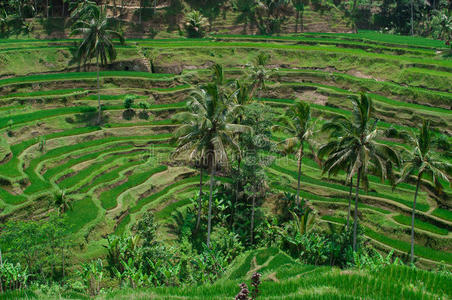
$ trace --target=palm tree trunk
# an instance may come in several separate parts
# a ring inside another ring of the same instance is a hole
[[[359,188],[361,172],[361,166],[358,170],[357,178],[356,193],[355,200],[354,217],[353,236],[353,251],[355,252],[357,251],[356,247],[357,239],[357,233],[358,213],[358,208],[359,192]]]
[[[1,248],[0,251],[0,267],[3,267],[2,255]],[[2,282],[0,279],[0,293],[3,293],[3,289]]]
[[[301,169],[303,154],[303,142],[301,142],[302,144],[300,147],[299,155],[298,170],[298,176],[297,193],[297,197],[296,202],[297,200],[297,205],[300,205],[300,199],[299,194],[300,196],[300,191],[301,173]]]
[[[252,206],[251,221],[250,236],[251,234],[251,245],[255,244],[254,243],[254,226],[255,210],[255,206],[256,196],[257,195],[253,194]]]
[[[212,208],[212,202],[213,190],[214,178],[214,174],[215,170],[214,163],[212,163],[211,166],[210,185],[209,203],[208,210],[208,225],[207,242],[207,246],[209,249],[210,245],[210,240],[211,228]]]
[[[239,180],[237,180],[235,188],[235,195],[234,202],[231,208],[230,227],[232,228],[234,222],[235,208],[235,207],[238,202],[239,195],[239,191],[240,185]],[[240,174],[241,158],[240,154],[237,158],[238,166],[238,173],[237,177],[239,178]]]
[[[304,10],[303,10],[300,15],[300,32],[303,32],[304,30]]]
[[[352,196],[353,182],[353,178],[351,178],[350,181],[349,197],[348,206],[347,224],[346,227],[348,231],[349,228],[349,223],[351,212],[351,204]]]
[[[97,124],[100,125],[101,121],[101,110],[100,93],[100,87],[99,70],[99,55],[96,56],[97,75],[97,85],[98,103],[98,115]]]
[[[295,28],[295,33],[298,33],[298,28],[300,13],[297,9],[296,21]]]
[[[143,0],[140,0],[139,16],[139,24],[142,24],[142,4]]]
[[[414,225],[415,219],[416,203],[421,180],[421,174],[418,175],[418,176],[416,189],[414,199],[412,213],[411,232],[411,248],[410,261],[412,265],[414,262]]]
[[[413,37],[414,33],[414,5],[413,0],[411,0],[411,6],[410,4],[411,8],[411,34]]]
[[[259,84],[257,80],[253,85],[253,87],[250,94],[250,97],[253,98],[255,93],[257,89]]]
[[[64,281],[65,273],[65,266],[64,266],[65,264],[64,249],[63,245],[61,248],[62,262],[62,278]]]
[[[200,172],[200,186],[198,204],[197,222],[196,224],[195,231],[198,231],[200,224],[202,208],[202,195],[203,177],[203,169],[201,165]]]

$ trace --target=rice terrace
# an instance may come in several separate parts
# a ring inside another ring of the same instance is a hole
[[[218,0],[1,0],[0,5],[0,299],[420,299],[452,299],[452,2],[447,0]]]

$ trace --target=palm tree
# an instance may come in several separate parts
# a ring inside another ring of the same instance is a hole
[[[199,230],[202,208],[202,202],[203,172],[205,168],[204,161],[205,144],[204,146],[202,137],[207,134],[206,130],[201,125],[201,124],[194,115],[187,115],[184,113],[173,115],[174,120],[180,120],[184,122],[174,133],[174,137],[178,142],[178,146],[173,154],[177,156],[188,152],[190,160],[194,159],[198,161],[198,165],[200,170],[200,177],[197,219],[195,230]],[[204,95],[202,91],[197,91],[196,93]],[[193,93],[190,97],[194,97]]]
[[[411,22],[411,30],[410,30],[412,37],[414,34],[414,1],[412,0],[410,2]]]
[[[298,30],[298,25],[300,22],[301,19],[301,31],[303,31],[303,16],[305,8],[305,1],[307,0],[292,0],[292,3],[297,13],[296,20],[295,31],[297,34]]]
[[[191,12],[186,15],[186,19],[185,28],[187,32],[188,37],[191,38],[201,38],[205,36],[208,21],[200,12],[195,10]]]
[[[7,12],[5,9],[1,9],[0,12],[0,34],[3,35],[8,31],[9,23],[9,17]]]
[[[234,9],[239,13],[236,18],[235,20],[236,24],[243,23],[243,33],[247,35],[247,28],[249,24],[254,24],[255,22],[255,12],[256,6],[257,4],[255,0],[236,0],[232,2]]]
[[[451,165],[442,161],[431,151],[432,137],[433,137],[429,129],[430,125],[430,121],[424,121],[419,136],[410,136],[410,140],[414,147],[409,154],[409,158],[406,162],[401,172],[401,175],[397,183],[403,182],[410,176],[413,174],[417,174],[416,185],[412,210],[411,233],[411,249],[410,260],[412,264],[414,261],[414,226],[416,206],[418,191],[424,175],[431,179],[436,188],[441,189],[442,185],[440,179],[449,182],[449,179],[446,170],[451,167]]]
[[[62,214],[64,214],[67,210],[72,209],[72,204],[69,198],[67,197],[66,196],[64,191],[60,191],[53,194],[53,206],[58,209],[58,211]]]
[[[227,149],[230,147],[237,152],[238,146],[233,137],[236,132],[245,132],[247,127],[235,124],[228,123],[230,111],[227,105],[227,101],[216,84],[209,84],[202,89],[197,90],[192,93],[187,104],[189,111],[178,114],[174,117],[184,123],[178,130],[176,134],[179,142],[179,151],[190,150],[191,155],[198,154],[203,165],[206,165],[210,170],[210,186],[209,197],[208,220],[207,247],[210,246],[212,203],[213,190],[215,171],[218,165],[223,164],[227,165],[228,161],[228,156]],[[200,213],[198,210],[198,218]]]
[[[251,98],[255,95],[256,90],[260,90],[265,89],[265,81],[273,74],[273,70],[267,68],[267,65],[270,58],[267,54],[261,53],[256,57],[251,69],[250,78],[253,83],[253,87],[251,91]]]
[[[281,124],[272,126],[272,130],[279,131],[289,134],[291,136],[283,141],[288,149],[292,148],[299,143],[298,154],[298,173],[297,196],[296,201],[298,206],[300,203],[300,193],[301,171],[302,160],[304,155],[304,147],[305,141],[312,149],[311,139],[313,135],[315,125],[311,118],[310,109],[310,105],[305,102],[300,101],[296,101],[292,107],[287,111],[285,116],[282,116],[279,120]]]
[[[330,131],[329,141],[325,144],[320,147],[318,153],[319,158],[323,159],[323,157],[327,157],[338,147],[339,143],[339,139],[345,135],[345,132],[343,131],[341,126],[336,126],[335,117],[330,121],[325,123],[322,127],[322,131]],[[346,228],[349,229],[350,224],[351,206],[353,186],[353,176],[349,181],[349,189],[348,202],[347,217]],[[344,167],[344,171],[348,174],[350,173],[350,161],[346,161],[343,163]],[[328,176],[334,175],[333,176],[337,175],[337,173],[333,173],[331,169],[328,173]],[[339,171],[339,169],[335,167],[334,171]],[[324,167],[323,173],[327,171]]]
[[[104,65],[115,60],[117,53],[112,39],[115,37],[119,38],[122,45],[125,42],[123,36],[119,33],[110,29],[110,18],[107,18],[106,13],[106,8],[102,9],[97,6],[89,6],[86,14],[82,14],[79,19],[74,25],[74,29],[70,35],[83,35],[83,39],[79,46],[77,53],[78,59],[84,63],[96,57],[97,77],[98,107],[98,116],[97,123],[100,124],[101,120],[100,85],[99,74],[99,64]]]
[[[372,100],[366,94],[362,94],[360,98],[352,98],[353,109],[351,119],[341,116],[337,116],[330,125],[331,130],[335,130],[342,134],[335,148],[330,152],[328,157],[324,164],[324,168],[328,173],[335,174],[344,169],[348,170],[347,180],[350,181],[356,174],[357,180],[355,198],[354,216],[353,237],[353,250],[356,251],[358,212],[359,188],[362,179],[366,189],[368,185],[367,175],[371,167],[383,180],[387,177],[388,172],[393,169],[387,166],[391,162],[396,164],[399,162],[397,153],[390,147],[386,145],[378,143],[376,139],[379,135],[379,131],[376,127],[378,120],[373,118],[374,109]]]

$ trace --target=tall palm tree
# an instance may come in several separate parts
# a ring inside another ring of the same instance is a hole
[[[350,181],[356,174],[357,180],[355,198],[354,216],[353,237],[353,250],[356,251],[358,214],[359,189],[361,181],[367,189],[368,183],[367,175],[371,169],[384,180],[392,168],[388,168],[388,164],[392,162],[396,164],[399,162],[398,155],[392,148],[386,145],[378,143],[376,140],[380,133],[377,127],[378,120],[373,118],[374,110],[372,100],[366,94],[362,94],[360,98],[352,98],[353,109],[351,118],[347,118],[343,116],[339,116],[334,119],[330,126],[331,130],[335,130],[342,132],[342,136],[324,163],[324,169],[329,173],[336,174],[341,170],[348,170],[347,180]]]
[[[210,170],[210,185],[209,196],[208,219],[207,247],[210,247],[210,243],[212,204],[212,199],[215,171],[218,166],[222,164],[227,165],[228,161],[228,155],[227,150],[229,147],[237,152],[238,146],[233,137],[235,133],[248,131],[248,127],[244,126],[228,123],[230,111],[227,105],[227,99],[224,99],[223,95],[216,84],[209,84],[202,89],[197,90],[192,93],[187,104],[189,111],[177,114],[175,117],[183,122],[177,133],[180,149],[193,149],[191,153],[198,153],[202,161]]]
[[[94,7],[90,6],[89,14],[85,17],[81,17],[74,25],[74,29],[70,35],[83,35],[83,39],[80,44],[77,53],[78,59],[85,64],[92,59],[96,57],[97,79],[98,105],[98,116],[97,123],[100,124],[101,120],[100,84],[99,75],[99,64],[104,65],[115,60],[117,55],[113,40],[114,37],[119,38],[121,44],[124,44],[124,37],[119,33],[110,29],[111,19],[106,17],[106,8],[102,9],[97,6]]]
[[[247,35],[247,28],[249,24],[254,24],[255,22],[255,12],[256,6],[257,4],[255,0],[236,0],[232,2],[233,6],[233,7],[238,13],[237,17],[235,19],[235,23],[239,24],[243,22],[243,33]]]
[[[301,167],[304,154],[304,146],[306,142],[312,149],[312,138],[314,131],[315,124],[311,118],[310,105],[305,102],[300,101],[296,101],[292,107],[286,112],[286,114],[279,119],[280,124],[272,126],[272,130],[279,131],[289,134],[291,136],[283,141],[287,148],[292,148],[299,143],[298,154],[298,173],[297,196],[296,200],[298,206],[300,203],[300,197]]]
[[[416,206],[418,191],[422,182],[422,177],[425,175],[431,179],[436,188],[441,189],[442,185],[440,179],[450,183],[446,170],[451,167],[451,165],[442,161],[435,155],[431,149],[432,141],[432,135],[429,129],[430,125],[430,121],[424,121],[419,136],[410,136],[411,143],[414,147],[409,154],[409,158],[406,162],[401,172],[401,176],[397,182],[398,183],[405,181],[410,176],[417,173],[416,186],[412,210],[411,231],[411,247],[410,260],[412,264],[414,261],[414,226]]]
[[[305,8],[305,4],[306,0],[292,0],[292,3],[297,13],[296,20],[295,31],[297,34],[298,30],[298,25],[300,22],[301,20],[301,31],[303,31],[303,16]]]
[[[198,231],[200,224],[202,210],[203,180],[203,172],[205,168],[204,159],[205,146],[202,138],[207,132],[198,121],[195,116],[182,114],[177,114],[173,116],[173,120],[181,120],[185,123],[179,127],[173,134],[174,138],[178,141],[178,146],[173,154],[177,156],[188,152],[189,159],[198,161],[198,166],[200,170],[200,176],[198,206],[196,227],[194,231]]]
[[[320,159],[327,157],[338,147],[339,143],[339,139],[343,137],[345,133],[342,127],[336,126],[335,117],[330,121],[325,123],[322,127],[322,131],[330,131],[329,141],[325,144],[320,147],[318,151],[318,155]],[[349,229],[350,224],[351,206],[353,186],[353,176],[349,181],[349,189],[348,202],[347,217],[346,228]],[[328,176],[336,176],[339,169],[337,168],[328,171],[324,168],[322,172],[328,172]],[[350,161],[346,161],[343,163],[344,167],[344,171],[348,174],[350,173]],[[336,173],[333,173],[334,170]]]
[[[414,33],[414,1],[412,0],[410,2],[410,3],[411,23],[410,21],[411,25],[411,27],[410,32],[413,37]]]

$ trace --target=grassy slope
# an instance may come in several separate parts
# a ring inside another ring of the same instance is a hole
[[[260,299],[340,299],[369,298],[376,299],[433,299],[437,297],[448,297],[452,295],[452,289],[447,282],[451,280],[450,276],[436,274],[401,266],[393,266],[384,268],[378,271],[350,271],[344,272],[336,268],[324,267],[318,267],[297,263],[285,254],[273,248],[247,252],[235,260],[225,278],[211,285],[206,285],[195,287],[178,288],[170,287],[145,290],[128,290],[120,291],[107,295],[106,299],[140,299],[144,297],[171,299],[189,298],[194,299],[231,299],[239,292],[238,283],[245,282],[250,286],[250,277],[253,272],[260,272],[263,276],[263,283],[260,287]],[[423,289],[416,288],[422,283]]]
[[[335,114],[349,115],[349,107],[342,104],[340,99],[354,94],[364,87],[371,90],[380,109],[392,109],[397,113],[427,116],[435,119],[441,118],[450,125],[450,110],[440,107],[452,99],[449,89],[451,61],[432,56],[433,49],[445,47],[431,40],[402,38],[398,44],[396,37],[363,32],[359,35],[304,34],[297,37],[265,37],[221,36],[225,41],[219,42],[211,39],[187,41],[183,39],[138,41],[144,48],[151,49],[161,57],[160,63],[181,62],[200,67],[207,61],[223,61],[232,68],[227,69],[228,74],[237,72],[236,65],[248,63],[256,55],[254,49],[270,52],[275,63],[283,63],[282,59],[297,70],[280,68],[273,81],[285,81],[269,85],[271,89],[285,88],[294,90],[314,89],[338,107],[312,104],[315,113],[324,116]],[[139,149],[138,144],[130,143],[134,138],[108,137],[99,141],[88,141],[79,145],[57,147],[40,155],[30,157],[38,142],[37,138],[21,140],[10,147],[14,158],[0,166],[0,176],[18,180],[24,176],[21,166],[25,162],[25,175],[33,180],[24,193],[15,195],[0,187],[0,208],[7,208],[3,213],[10,212],[31,202],[33,194],[58,186],[75,193],[79,200],[75,203],[76,211],[69,213],[74,232],[86,232],[87,226],[96,226],[102,220],[105,207],[108,211],[116,206],[116,198],[146,180],[155,170],[143,170],[126,179],[124,172],[141,164],[134,155],[121,160],[110,158],[99,160],[94,158],[116,151]],[[95,79],[95,72],[34,75],[1,79],[0,86],[14,89],[0,97],[12,103],[0,109],[0,131],[5,133],[9,120],[13,120],[13,130],[19,130],[40,122],[51,123],[58,119],[65,130],[44,135],[49,143],[58,143],[59,138],[66,136],[76,137],[100,128],[77,128],[63,120],[77,114],[94,112],[96,96],[90,91],[79,100],[84,106],[37,109],[25,104],[16,107],[12,101],[32,101],[36,98],[44,98],[58,102],[64,97],[81,94],[84,90],[76,87],[79,81]],[[319,170],[312,161],[305,161],[302,196],[320,205],[338,205],[345,208],[348,188],[337,182],[328,182],[321,177]],[[145,209],[158,202],[167,201],[172,203],[156,215],[167,218],[172,208],[179,208],[188,204],[187,199],[177,198],[177,203],[171,194],[178,193],[183,187],[193,191],[198,178],[194,176],[179,181],[141,199],[127,200],[132,216],[124,219],[119,228],[123,231]],[[110,71],[102,72],[101,77],[128,78],[150,81],[150,93],[169,94],[178,92],[189,93],[191,79],[206,78],[206,70],[184,72],[182,77],[172,75]],[[376,191],[363,196],[366,203],[359,204],[368,218],[373,217],[369,212],[387,216],[395,209],[384,201],[399,203],[406,214],[412,202],[413,185],[406,184],[393,194],[389,186],[379,183],[375,178],[370,181]],[[65,54],[59,47],[46,49],[46,44],[8,41],[1,55],[27,59],[28,68],[19,71],[20,64],[26,64],[21,59],[10,67],[17,74],[31,73],[30,53],[46,53],[54,57]],[[115,119],[108,123],[102,131],[106,134],[139,125],[141,130],[150,126],[171,125],[169,117],[173,110],[184,108],[185,102],[165,104],[153,104],[151,110],[155,113],[163,113],[163,120],[136,123],[136,119],[126,122]],[[273,186],[280,190],[293,190],[297,162],[292,157],[288,166],[273,165],[269,172]],[[405,251],[407,241],[400,241],[392,235],[383,233],[370,222],[368,235],[379,241]],[[424,213],[432,209],[432,215],[451,222],[450,210],[432,207],[424,192],[420,197],[418,209]],[[31,90],[23,84],[57,82],[62,80],[73,82],[74,87],[57,90]],[[109,115],[122,110],[120,103],[125,93],[103,94],[101,100],[115,103],[104,108]],[[419,220],[415,227],[434,234],[447,235],[447,229]],[[450,255],[433,255],[431,249],[417,245],[421,256],[450,262]],[[348,74],[355,69],[388,80],[384,82]],[[394,218],[391,225],[400,230],[406,227],[407,221],[402,214]],[[267,104],[290,105],[293,99],[264,99]],[[60,71],[65,65],[65,59],[46,69],[52,71]],[[409,127],[380,121],[378,126],[405,129]],[[136,51],[131,47],[121,49],[119,59],[128,59],[126,54]],[[335,67],[335,72],[299,69],[316,66],[320,68]],[[395,74],[382,76],[392,63],[397,66]],[[131,94],[139,93],[137,101],[145,100],[147,92],[135,90]],[[93,227],[99,230],[111,230],[114,224],[108,221],[107,228]],[[436,82],[442,91],[429,89]],[[88,149],[99,144],[98,153]],[[45,69],[41,63],[32,72]],[[108,83],[105,90],[118,87]],[[362,49],[367,43],[374,45],[368,49]],[[139,138],[139,144],[145,143],[146,138]],[[158,81],[165,81],[165,87],[160,86]],[[169,138],[167,133],[159,142]],[[411,96],[415,97],[417,104],[411,101]],[[129,145],[120,144],[128,140]],[[106,189],[107,183],[114,184]],[[25,51],[15,51],[21,47]]]

